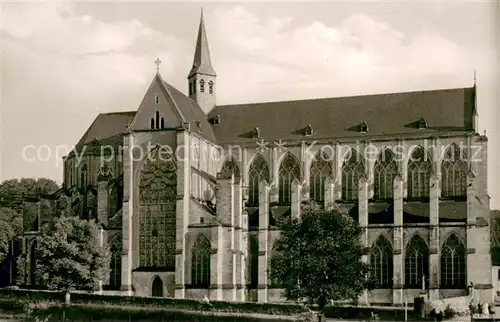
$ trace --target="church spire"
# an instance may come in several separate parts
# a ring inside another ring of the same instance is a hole
[[[203,14],[203,9],[202,7],[198,33],[198,34],[193,62],[193,65],[189,74],[188,77],[189,78],[196,74],[202,74],[210,76],[217,76],[212,66],[210,54],[206,32],[204,23]]]

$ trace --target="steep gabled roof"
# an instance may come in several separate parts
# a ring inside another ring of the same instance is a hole
[[[220,115],[220,124],[213,126],[218,144],[252,142],[252,130],[258,128],[262,139],[267,141],[283,139],[292,141],[303,139],[305,130],[310,124],[314,131],[307,139],[347,138],[385,136],[415,135],[420,133],[469,132],[473,130],[472,114],[474,109],[474,93],[473,88],[448,89],[346,97],[259,103],[218,106],[209,113],[209,118]],[[360,127],[362,121],[369,125],[369,131],[361,134]],[[425,120],[426,128],[417,128],[421,119]]]
[[[131,123],[131,128],[133,131],[142,130],[150,130],[150,118],[154,115],[154,111],[159,111],[160,116],[164,117],[165,125],[165,129],[169,129],[184,126],[184,124],[189,123],[191,131],[215,143],[215,137],[211,126],[202,110],[196,102],[163,80],[159,73],[157,73],[143,99],[136,114]],[[159,104],[153,103],[153,93],[161,95],[163,99]]]
[[[85,146],[91,146],[96,139],[100,145],[105,145],[118,146],[123,144],[123,134],[135,118],[138,112],[134,111],[128,111],[126,112],[121,112],[105,113],[99,114],[82,137],[77,143],[76,148],[79,152]],[[212,127],[201,109],[196,102],[163,80],[158,73],[152,81],[161,85],[173,108],[180,125],[184,122],[190,124],[190,130],[211,142],[215,143],[216,141]]]
[[[192,99],[188,97],[178,90],[172,86],[165,82],[164,83],[182,114],[184,116],[185,122],[189,122],[191,131],[205,138],[211,142],[216,144],[216,140],[213,129],[211,125],[208,121],[206,116],[197,103]]]
[[[133,110],[128,112],[121,112],[105,113],[99,114],[89,128],[82,137],[77,144],[76,147],[78,149],[88,144],[91,144],[94,140],[98,140],[102,144],[106,141],[110,141],[109,144],[122,142],[121,136],[136,114]]]

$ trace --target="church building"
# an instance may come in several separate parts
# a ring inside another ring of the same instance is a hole
[[[478,300],[492,301],[493,294],[490,247],[490,215],[487,188],[487,137],[477,133],[476,87],[344,97],[229,105],[217,105],[217,75],[211,61],[208,41],[202,14],[195,47],[193,64],[187,76],[187,94],[167,83],[157,72],[136,111],[99,114],[76,145],[76,149],[65,158],[64,186],[83,196],[83,213],[96,218],[104,230],[104,243],[109,244],[112,254],[110,278],[103,282],[105,290],[131,295],[201,299],[206,295],[212,300],[276,302],[285,300],[278,284],[269,279],[270,262],[281,219],[288,216],[300,217],[301,205],[312,200],[324,208],[335,207],[342,209],[359,222],[363,232],[363,243],[372,250],[366,258],[379,285],[364,296],[369,303],[400,305],[425,291],[431,300],[464,295],[472,289]]]

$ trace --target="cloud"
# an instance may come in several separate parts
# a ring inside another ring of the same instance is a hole
[[[320,21],[314,21],[306,25],[293,25],[293,20],[288,17],[275,17],[267,20],[263,20],[241,7],[227,9],[221,8],[214,10],[212,19],[209,23],[211,36],[219,48],[216,68],[220,74],[219,87],[224,96],[239,101],[243,100],[256,101],[268,99],[304,98],[314,96],[327,96],[365,92],[393,91],[396,86],[405,90],[422,88],[422,75],[431,74],[436,76],[434,84],[428,83],[427,87],[455,87],[462,79],[457,79],[456,75],[472,69],[467,60],[467,54],[459,46],[431,31],[423,30],[415,34],[406,34],[383,22],[362,14],[351,15],[341,22],[328,24]],[[276,86],[265,88],[270,82]],[[232,84],[239,84],[236,90]]]

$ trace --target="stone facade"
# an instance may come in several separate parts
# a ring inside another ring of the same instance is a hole
[[[466,130],[432,130],[424,124],[417,130],[404,134],[369,135],[365,121],[354,137],[329,136],[314,138],[311,124],[298,139],[277,142],[264,146],[255,143],[262,139],[258,126],[251,131],[249,140],[234,145],[220,138],[220,114],[205,115],[215,104],[215,73],[211,67],[204,25],[201,21],[194,64],[189,76],[189,98],[178,92],[156,75],[137,112],[123,122],[127,127],[100,136],[94,144],[108,147],[99,153],[85,154],[85,163],[79,162],[76,153],[65,158],[65,184],[70,187],[84,183],[95,187],[97,198],[95,216],[104,228],[103,243],[114,245],[111,277],[103,283],[105,289],[120,290],[121,294],[201,299],[205,296],[215,300],[276,302],[284,300],[280,289],[269,279],[270,259],[279,231],[277,222],[281,216],[300,217],[301,204],[312,199],[328,208],[335,203],[360,222],[363,232],[363,243],[375,250],[365,260],[373,266],[381,287],[366,293],[361,299],[369,302],[400,305],[425,291],[431,300],[465,294],[470,283],[474,284],[478,300],[491,301],[493,294],[489,238],[490,220],[487,186],[487,138],[475,133],[473,112],[466,121]],[[461,151],[470,157],[463,160],[446,160],[449,151]],[[389,150],[405,152],[386,162],[380,158]],[[106,143],[109,138],[119,135],[120,141],[115,145]],[[425,160],[413,160],[418,153],[426,156]],[[114,151],[112,159],[104,151]],[[322,157],[326,160],[319,166],[317,162]]]

